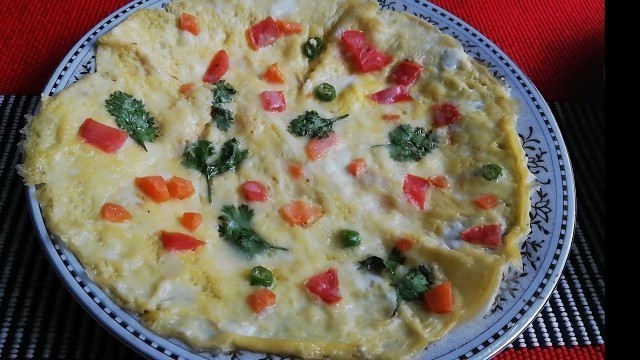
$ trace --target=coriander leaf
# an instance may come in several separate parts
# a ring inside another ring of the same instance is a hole
[[[227,131],[233,122],[234,121],[232,112],[222,107],[221,104],[232,102],[232,96],[236,94],[236,90],[224,80],[220,80],[214,84],[212,90],[213,94],[212,105],[210,113],[212,122],[222,131]]]
[[[359,262],[360,265],[358,269],[365,269],[376,274],[381,274],[384,269],[391,282],[391,286],[395,288],[396,296],[396,302],[391,317],[396,316],[402,301],[411,301],[419,299],[435,282],[435,276],[432,269],[424,265],[416,266],[412,268],[403,276],[396,272],[397,267],[404,264],[406,259],[398,248],[393,247],[387,260],[385,261],[376,256],[371,256]]]
[[[273,249],[289,251],[288,249],[272,245],[260,237],[250,226],[250,222],[254,214],[253,210],[246,205],[242,205],[238,207],[231,205],[225,205],[222,209],[222,214],[218,218],[220,222],[218,227],[218,231],[221,237],[226,241],[237,248],[247,256],[252,257],[260,253]]]
[[[195,169],[205,176],[207,181],[208,197],[210,204],[212,200],[212,178],[226,172],[235,170],[248,155],[248,150],[241,150],[238,142],[234,137],[223,144],[217,159],[213,159],[215,150],[211,142],[207,140],[199,140],[193,143],[188,144],[183,154],[182,164],[189,168]]]
[[[224,143],[220,151],[219,157],[207,167],[207,177],[210,178],[231,171],[235,170],[248,155],[248,150],[241,150],[238,142],[234,137]]]
[[[413,268],[400,280],[396,284],[400,298],[406,301],[410,301],[418,299],[422,294],[428,290],[430,285],[426,277],[417,268]]]
[[[365,269],[373,273],[377,274],[381,274],[386,268],[385,262],[382,258],[375,256],[371,256],[359,262],[360,265],[358,269]]]
[[[432,150],[438,147],[438,141],[437,136],[432,130],[428,131],[421,127],[413,127],[407,124],[402,124],[397,127],[388,134],[390,144],[376,145],[372,147],[384,146],[389,149],[390,157],[396,161],[402,162],[409,161],[419,161],[428,153]]]
[[[393,282],[395,281],[395,270],[399,265],[403,265],[406,259],[395,246],[391,251],[388,259],[385,263],[387,273]]]
[[[211,201],[211,178],[207,176],[209,164],[211,163],[215,150],[211,142],[207,140],[199,140],[193,143],[188,144],[183,154],[182,164],[189,168],[197,170],[206,177],[209,203]]]
[[[435,282],[435,274],[434,274],[432,269],[424,265],[418,265],[417,270],[423,275],[424,275],[429,285],[429,289]]]
[[[182,164],[189,168],[195,169],[204,175],[207,175],[207,167],[211,160],[215,152],[215,150],[211,142],[207,140],[198,140],[198,141],[188,144],[183,155]]]
[[[233,94],[236,94],[236,90],[224,80],[220,80],[215,83],[212,89],[213,95],[213,106],[231,102]]]
[[[401,302],[401,298],[399,294],[399,291],[396,287],[396,302],[391,317],[395,317],[397,314],[400,307]]]
[[[230,111],[221,107],[216,106],[212,106],[211,111],[211,119],[221,131],[227,131],[230,127],[234,120],[233,115]]]
[[[108,99],[105,102],[106,109],[115,119],[117,126],[128,133],[130,137],[147,151],[144,142],[153,142],[159,137],[159,128],[154,119],[145,109],[144,105],[141,100],[136,99],[130,94],[121,91],[117,91],[110,94]]]
[[[349,113],[338,117],[330,118],[323,118],[315,111],[306,111],[305,114],[299,116],[291,121],[287,128],[290,133],[297,136],[306,136],[310,138],[321,139],[326,139],[333,130],[333,124],[342,119],[349,117]]]

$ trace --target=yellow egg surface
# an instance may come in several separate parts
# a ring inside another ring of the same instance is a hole
[[[34,186],[49,231],[59,237],[76,255],[91,278],[125,308],[137,313],[144,324],[160,334],[181,339],[196,348],[212,351],[239,349],[316,358],[412,358],[452,328],[486,311],[497,290],[506,266],[520,266],[519,246],[528,231],[530,179],[523,150],[515,130],[516,107],[505,86],[465,53],[457,41],[412,15],[380,10],[376,1],[348,0],[314,1],[292,0],[175,0],[164,10],[139,10],[97,41],[97,70],[54,96],[43,99],[42,108],[26,128],[25,161],[20,170],[27,184]],[[138,179],[161,176],[159,195],[174,176],[192,183],[194,192],[181,199],[174,191],[161,200]],[[235,92],[221,103],[215,98],[220,84],[207,81],[213,58],[223,49],[230,64],[221,77]],[[259,265],[271,271],[272,285],[250,285],[251,270]],[[185,159],[196,144],[209,144],[212,151],[196,166]],[[106,133],[86,130],[87,118],[109,127],[108,134],[120,134],[120,142],[105,144]],[[286,99],[286,108],[269,111],[262,98],[275,92]],[[310,60],[302,50],[313,36],[323,39],[319,56]],[[337,96],[330,102],[319,100],[315,89],[324,82],[333,85]],[[402,86],[402,62],[419,69],[416,80]],[[137,142],[135,132],[152,123],[157,129],[155,138]],[[268,17],[278,20],[273,40],[267,30],[251,32]],[[184,213],[200,213],[203,222],[198,228],[185,228]],[[285,83],[268,82],[263,75],[276,63]],[[104,204],[113,204],[129,213],[125,218],[105,215]],[[224,145],[236,139],[238,162],[231,165]],[[116,93],[135,100],[134,105],[107,105]],[[194,17],[200,32],[186,26],[185,13]],[[497,165],[501,173],[487,176],[487,165]],[[217,120],[226,112],[232,115],[226,126]],[[348,36],[362,36],[360,42],[346,44]],[[344,230],[357,231],[358,239],[345,237]],[[310,122],[295,122],[315,110]],[[325,120],[349,114],[329,125]],[[137,126],[121,125],[130,120]]]

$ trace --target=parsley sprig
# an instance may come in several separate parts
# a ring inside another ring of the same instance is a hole
[[[306,111],[305,114],[299,116],[291,121],[287,128],[290,133],[297,136],[304,136],[317,139],[326,139],[333,130],[333,124],[342,119],[349,117],[349,113],[338,117],[330,118],[323,118],[315,111]]]
[[[224,80],[220,80],[214,84],[212,90],[213,94],[212,105],[210,113],[212,122],[222,131],[227,131],[230,127],[234,120],[232,112],[221,106],[221,105],[232,101],[232,97],[236,94],[236,90]]]
[[[388,134],[390,144],[374,145],[372,148],[383,146],[388,148],[390,156],[393,160],[400,162],[415,161],[419,161],[428,153],[439,146],[437,136],[432,130],[427,131],[422,127],[413,127],[407,124],[401,124]]]
[[[396,271],[399,266],[404,264],[405,258],[398,249],[394,247],[386,261],[377,256],[371,256],[359,262],[360,266],[359,269],[364,269],[378,275],[384,270],[391,281],[391,285],[396,289],[396,304],[392,313],[392,317],[396,315],[400,305],[401,300],[408,301],[412,301],[420,299],[423,294],[430,289],[435,282],[435,277],[432,270],[425,265],[421,265],[410,268],[406,274],[401,275]]]
[[[215,153],[214,145],[209,140],[201,140],[188,144],[183,154],[182,162],[186,167],[194,169],[198,171],[206,177],[207,183],[209,204],[212,202],[212,181],[213,177],[223,174],[223,173],[235,170],[248,155],[248,150],[244,150],[240,149],[239,143],[234,137],[224,143],[220,151],[220,154],[217,159],[212,158]]]
[[[225,205],[222,209],[222,214],[218,218],[220,221],[218,228],[219,235],[226,241],[238,249],[248,257],[252,257],[268,250],[283,250],[287,251],[289,249],[273,245],[266,241],[252,229],[250,223],[255,212],[246,205],[242,205],[238,207],[231,205]]]
[[[146,151],[145,142],[153,142],[159,137],[159,128],[154,119],[146,110],[143,102],[135,98],[129,94],[121,91],[117,91],[110,94],[108,98],[105,102],[106,109],[115,119],[117,126],[128,133],[130,137]]]

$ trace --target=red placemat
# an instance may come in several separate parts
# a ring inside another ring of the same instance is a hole
[[[532,80],[548,101],[590,98],[601,95],[603,90],[604,64],[604,0],[434,0],[433,2],[458,16],[485,35],[507,53]],[[87,2],[78,0],[24,1],[0,0],[0,50],[0,94],[39,94],[50,75],[75,43],[91,28],[110,13],[129,2],[128,0],[108,0]]]

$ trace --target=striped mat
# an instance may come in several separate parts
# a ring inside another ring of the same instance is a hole
[[[21,158],[17,145],[21,138],[20,130],[25,126],[25,114],[33,114],[38,100],[37,96],[0,96],[0,315],[0,359],[8,358],[135,359],[138,355],[102,328],[73,298],[56,275],[47,260],[36,236],[28,211],[23,184],[15,169]],[[605,359],[603,333],[605,324],[604,299],[605,294],[604,267],[605,168],[604,159],[604,107],[598,103],[551,103],[551,108],[565,137],[575,174],[578,202],[577,224],[572,248],[563,274],[549,301],[531,325],[495,359]]]

